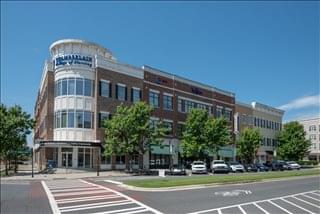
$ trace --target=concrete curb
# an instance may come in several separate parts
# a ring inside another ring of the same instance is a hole
[[[234,186],[246,184],[251,184],[262,183],[278,181],[293,180],[303,179],[308,178],[316,177],[320,177],[319,175],[311,175],[307,176],[299,176],[291,177],[279,178],[267,179],[263,179],[260,181],[247,182],[229,183],[220,183],[206,184],[192,185],[182,186],[172,187],[154,188],[150,188],[136,187],[129,185],[124,184],[120,184],[119,186],[132,191],[152,192],[160,192],[177,191],[190,190],[195,189],[199,189],[211,187],[215,187],[226,186],[226,185],[230,186]]]

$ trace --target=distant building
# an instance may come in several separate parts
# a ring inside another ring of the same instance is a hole
[[[263,138],[261,145],[256,155],[256,161],[263,163],[272,161],[277,152],[275,152],[277,145],[276,135],[281,131],[282,123],[282,119],[284,111],[279,109],[256,102],[252,102],[251,104],[247,104],[239,102],[236,102],[235,109],[235,113],[234,117],[236,138],[238,139],[242,131],[247,127],[258,128]]]
[[[299,120],[297,121],[304,126],[304,129],[306,133],[306,138],[311,140],[310,152],[307,158],[310,160],[315,160],[320,161],[320,117],[318,117],[316,118],[307,119]]]

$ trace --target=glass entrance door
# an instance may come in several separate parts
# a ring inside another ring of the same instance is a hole
[[[67,152],[63,152],[62,155],[62,167],[72,167],[72,153]]]

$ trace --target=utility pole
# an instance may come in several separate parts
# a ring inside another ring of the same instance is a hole
[[[32,146],[31,156],[32,160],[32,179],[34,176],[34,159],[33,161],[34,155],[33,153],[34,151]]]
[[[99,176],[100,162],[100,152],[98,152],[97,163],[97,176]]]

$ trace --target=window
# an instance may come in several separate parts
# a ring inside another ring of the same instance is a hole
[[[177,135],[178,137],[182,137],[183,136],[183,132],[185,127],[185,124],[179,123],[177,125]]]
[[[173,110],[173,104],[172,106],[173,101],[173,97],[168,95],[163,95],[163,108],[166,110]]]
[[[267,138],[267,146],[271,146],[271,139],[269,138]]]
[[[136,88],[132,88],[131,91],[131,101],[134,103],[139,102],[141,99],[141,90]]]
[[[218,118],[222,116],[222,107],[217,106],[216,111],[216,117]]]
[[[125,164],[125,156],[123,155],[119,156],[116,156],[116,164]]]
[[[183,100],[179,98],[178,101],[178,111],[181,112],[185,112],[184,100]]]
[[[76,128],[83,128],[83,111],[76,111]]]
[[[257,118],[254,118],[254,126],[257,126]]]
[[[150,127],[154,129],[157,128],[159,121],[159,119],[151,119],[150,122]]]
[[[90,128],[88,129],[92,128],[92,113],[88,111],[84,111],[84,128]]]
[[[107,112],[100,112],[99,115],[99,125],[98,123],[99,127],[99,128],[103,128],[104,126],[104,121],[108,119],[109,119],[109,113]]]
[[[316,140],[316,134],[311,134],[310,136],[309,134],[309,139],[312,140]]]
[[[60,122],[61,120],[61,112],[59,112],[61,111],[57,112],[57,119],[56,128],[60,128],[61,126]]]
[[[76,78],[76,95],[83,95],[83,79],[79,78]]]
[[[225,114],[224,114],[227,120],[231,121],[232,119],[232,111],[226,109],[225,112]]]
[[[126,86],[117,84],[116,87],[116,98],[119,100],[123,101],[127,100],[127,92],[126,88],[127,90]]]
[[[100,96],[107,97],[112,97],[111,94],[111,83],[110,83],[107,81],[101,80],[99,84],[100,84],[100,88],[99,92]]]
[[[266,144],[266,138],[263,138],[261,144],[263,146],[267,145]]]
[[[149,103],[152,107],[157,108],[159,107],[159,93],[157,92],[149,91]]]
[[[67,95],[67,82],[68,84],[67,79],[63,79],[61,82],[62,86],[62,90],[61,95]]]
[[[75,79],[74,78],[70,78],[69,80],[68,78],[68,95],[75,95]]]
[[[101,164],[111,164],[111,157],[110,156],[108,157],[103,154],[102,155],[101,160]]]
[[[84,82],[84,96],[92,96],[93,94],[93,81],[88,79],[85,79]]]
[[[73,128],[74,126],[74,111],[68,111],[68,126],[69,128]]]
[[[310,126],[309,127],[309,131],[316,131],[316,125],[312,125]]]
[[[67,126],[67,112],[66,111],[62,111],[61,114],[61,128],[66,128]]]
[[[57,90],[57,96],[61,96],[62,95],[61,86],[62,85],[61,80],[58,81]]]
[[[163,124],[164,126],[167,130],[165,134],[168,135],[172,135],[173,133],[173,123],[172,122],[164,121]]]

